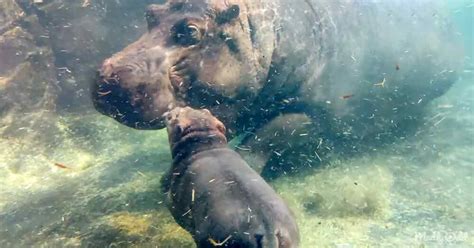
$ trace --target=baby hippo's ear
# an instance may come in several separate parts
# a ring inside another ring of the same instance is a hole
[[[165,112],[162,116],[162,117],[165,121],[167,124],[170,120],[171,122],[172,114],[171,116],[171,111],[169,111]]]
[[[223,24],[231,22],[234,19],[238,17],[240,13],[240,9],[239,5],[231,5],[225,10],[218,12],[215,19],[216,23],[220,25]]]
[[[202,111],[210,115],[212,115],[212,114],[208,109],[204,108],[203,110],[202,108]]]
[[[218,124],[217,122],[217,128],[221,133],[225,135],[226,133],[226,128],[224,124],[222,122],[218,121],[217,120]]]

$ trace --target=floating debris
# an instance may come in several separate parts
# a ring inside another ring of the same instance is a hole
[[[436,107],[443,109],[449,109],[454,107],[454,105],[448,104],[441,104],[443,105],[439,105]]]
[[[55,162],[54,164],[55,166],[60,168],[63,169],[71,169],[69,167],[63,164]]]
[[[209,242],[214,246],[223,246],[232,236],[233,235],[229,235],[228,237],[221,242],[218,242],[211,238],[209,238]]]
[[[90,0],[84,0],[81,6],[84,8],[90,6],[91,4]]]
[[[374,84],[374,86],[378,86],[385,87],[386,78],[382,78],[384,79],[379,83]]]
[[[111,93],[110,89],[109,91],[103,92],[98,91],[97,94],[101,97],[105,96]]]
[[[315,155],[317,156],[318,160],[320,160],[321,163],[322,161],[322,160],[318,153],[315,151]]]
[[[351,98],[355,95],[353,94],[347,94],[349,95],[344,95],[340,97],[340,98],[344,100],[347,99]]]
[[[249,148],[237,146],[235,146],[235,148],[241,150],[245,151],[249,151],[252,149]]]
[[[65,67],[60,67],[56,69],[61,70],[63,70],[67,72],[68,73],[72,73],[72,72],[69,68]]]
[[[184,217],[185,216],[191,212],[191,209],[189,209],[189,210],[185,212],[182,216]]]
[[[319,142],[317,148],[315,149],[319,149],[321,146],[323,142],[323,139],[321,138],[319,138]]]
[[[446,119],[446,116],[443,116],[440,120],[435,123],[434,122],[434,126],[436,126],[440,124],[440,123]]]

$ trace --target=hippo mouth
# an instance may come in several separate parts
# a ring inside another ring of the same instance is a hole
[[[163,120],[159,118],[148,120],[144,118],[146,106],[144,97],[136,97],[137,94],[133,95],[129,90],[124,89],[121,87],[117,78],[113,77],[106,78],[97,74],[98,80],[91,92],[94,106],[99,112],[114,119],[123,124],[136,129],[160,129],[165,127]]]
[[[176,92],[180,92],[183,93],[183,91],[189,86],[187,85],[192,85],[192,81],[196,81],[196,74],[192,72],[188,65],[186,61],[188,59],[185,57],[180,59],[174,64],[174,65],[169,68],[169,79],[172,85]]]

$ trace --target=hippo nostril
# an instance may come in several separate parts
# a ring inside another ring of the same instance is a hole
[[[110,63],[108,63],[103,65],[101,69],[98,71],[97,75],[102,78],[106,78],[109,82],[111,78],[117,78],[126,77],[126,76],[131,74],[135,71],[134,67],[130,65],[118,66],[114,66]]]
[[[95,82],[96,87],[94,91],[97,97],[103,98],[103,97],[107,96],[107,98],[112,97],[116,97],[123,94],[121,94],[123,90],[122,91],[121,85],[119,79],[116,75],[111,75],[111,77],[107,77],[101,76],[99,75]]]
[[[118,82],[118,81],[123,80],[131,79],[134,77],[134,73],[136,70],[131,66],[122,66],[120,67],[115,68],[114,72],[112,74],[111,73],[109,78],[113,79]]]
[[[114,72],[114,74],[119,75],[123,73],[129,73],[133,72],[133,68],[130,66],[125,66],[121,67],[118,67]]]
[[[125,68],[121,68],[115,71],[114,74],[116,77],[121,78],[125,78],[133,72],[134,71],[130,68],[126,67]]]
[[[120,85],[119,78],[116,74],[113,73],[107,76],[102,75],[102,71],[98,71],[96,78],[96,85],[100,88],[109,87],[113,85],[115,86]]]

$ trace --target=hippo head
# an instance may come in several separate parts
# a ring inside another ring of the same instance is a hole
[[[103,62],[92,88],[92,97],[95,108],[100,112],[128,126],[139,129],[159,129],[165,127],[163,113],[177,106],[207,107],[218,116],[225,115],[239,103],[244,104],[254,97],[264,81],[269,69],[271,58],[271,48],[261,49],[263,43],[269,37],[255,34],[251,20],[255,15],[247,5],[240,5],[218,0],[198,0],[184,1],[172,0],[162,5],[149,5],[145,15],[149,30],[136,41]]]
[[[175,107],[172,111],[165,113],[165,121],[169,137],[169,141],[173,155],[181,151],[182,147],[190,144],[197,140],[200,146],[204,146],[206,139],[210,143],[215,143],[224,146],[227,144],[226,135],[226,129],[222,122],[212,115],[210,111],[206,109],[199,110],[188,107]]]

